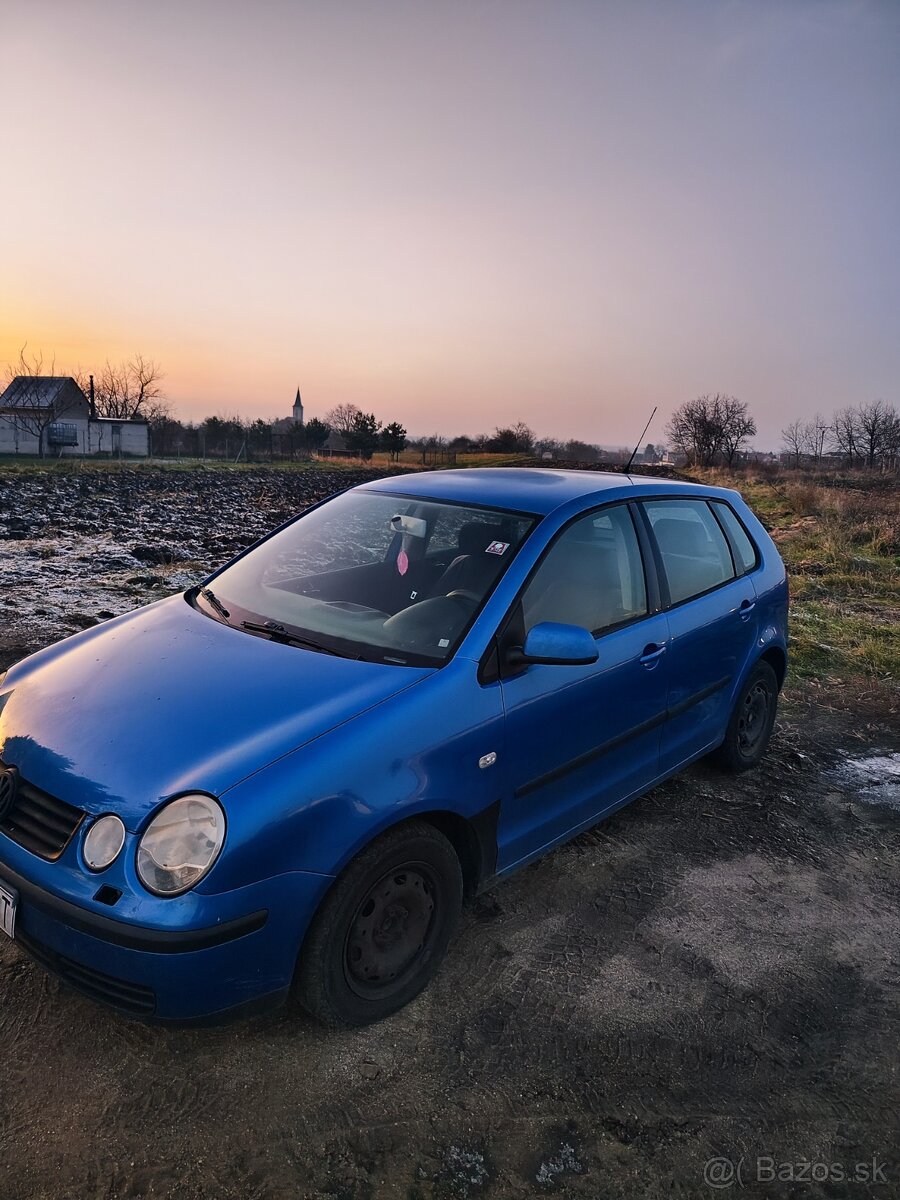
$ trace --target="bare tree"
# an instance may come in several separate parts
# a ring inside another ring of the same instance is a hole
[[[757,429],[755,421],[749,414],[747,403],[730,396],[723,396],[721,400],[722,424],[722,450],[729,466],[733,465],[736,454],[748,439],[756,435]]]
[[[707,394],[686,402],[676,409],[667,428],[668,437],[675,448],[682,452],[692,465],[709,466],[722,459],[731,465],[742,444],[756,433],[756,423],[749,414],[747,404],[727,395],[718,393],[712,396]]]
[[[785,451],[793,457],[793,466],[799,467],[807,446],[807,439],[808,433],[807,426],[799,420],[794,420],[782,430],[781,437]]]
[[[7,374],[7,386],[20,379],[19,386],[4,400],[4,407],[20,430],[31,434],[37,439],[39,456],[44,458],[47,447],[47,429],[74,409],[83,399],[71,385],[56,387],[48,403],[47,381],[53,380],[62,383],[61,378],[55,375],[55,358],[45,365],[43,351],[36,351],[29,354],[27,344],[20,349],[17,360],[10,365]]]
[[[521,452],[530,453],[534,451],[535,435],[531,428],[524,422],[520,420],[515,423],[512,427],[512,431],[516,437],[517,449]]]
[[[169,414],[169,409],[162,390],[163,373],[159,364],[139,354],[127,362],[112,365],[108,360],[94,380],[94,398],[96,415],[120,420],[145,419],[149,421],[161,419]],[[87,392],[90,386],[82,371],[76,377],[83,391]]]
[[[353,432],[358,417],[361,411],[357,406],[351,403],[342,403],[331,409],[325,416],[325,423],[332,429],[336,431],[345,438]]]
[[[883,463],[886,468],[892,468],[896,470],[900,464],[900,414],[891,405],[890,414],[886,425]]]
[[[834,413],[829,433],[834,451],[846,458],[852,466],[858,453],[859,436],[857,411],[850,405]]]
[[[533,453],[535,438],[534,432],[522,420],[509,427],[500,427],[496,428],[493,435],[487,442],[487,448],[491,451],[497,453]]]
[[[896,415],[892,407],[879,399],[870,403],[859,405],[857,412],[857,429],[860,452],[867,467],[872,468],[884,454],[889,437],[891,426]]]
[[[681,405],[674,413],[669,424],[668,433],[675,446],[681,451],[692,465],[708,466],[713,463],[721,448],[721,414],[719,410],[719,396],[703,395]]]

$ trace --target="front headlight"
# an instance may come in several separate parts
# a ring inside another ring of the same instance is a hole
[[[97,819],[90,827],[85,837],[83,848],[83,854],[86,864],[90,870],[97,872],[104,870],[116,859],[125,842],[125,828],[120,818],[113,814],[107,814]]]
[[[149,891],[161,896],[175,896],[192,888],[206,875],[220,852],[225,837],[225,816],[219,804],[211,797],[201,794],[181,796],[166,805],[151,822],[140,841],[137,853],[137,873],[142,883]]]

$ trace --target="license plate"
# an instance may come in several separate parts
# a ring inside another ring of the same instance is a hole
[[[18,893],[14,890],[0,884],[0,929],[11,938],[15,938],[15,925],[18,900]]]

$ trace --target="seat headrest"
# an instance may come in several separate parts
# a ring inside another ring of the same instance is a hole
[[[699,522],[674,518],[662,518],[655,523],[654,528],[663,553],[702,557],[709,552],[709,541],[707,533]]]
[[[618,558],[614,547],[596,544],[588,541],[579,542],[563,539],[551,552],[554,577],[573,582],[585,582],[593,584],[604,582],[608,579],[617,581],[619,576]]]
[[[483,553],[491,542],[497,540],[504,541],[502,525],[490,525],[480,522],[470,522],[465,524],[460,528],[458,538],[458,545],[460,553],[466,555]]]

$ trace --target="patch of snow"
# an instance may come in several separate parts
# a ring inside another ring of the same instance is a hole
[[[158,566],[150,568],[133,557],[114,537],[100,532],[0,542],[0,576],[5,581],[0,596],[0,621],[10,622],[14,618],[21,633],[45,644],[90,625],[191,586],[203,578],[209,568],[198,562],[193,573],[180,562],[177,567]]]
[[[448,1186],[453,1192],[465,1200],[473,1189],[480,1190],[487,1183],[489,1175],[483,1154],[478,1151],[472,1151],[456,1145],[451,1145],[443,1156]]]
[[[843,783],[855,787],[857,799],[868,803],[900,809],[900,752],[854,758],[850,757],[833,770],[832,774]]]
[[[558,1152],[548,1160],[541,1163],[536,1175],[537,1182],[542,1185],[548,1185],[556,1182],[557,1178],[565,1173],[581,1173],[583,1168],[573,1146],[569,1143],[562,1143]]]

